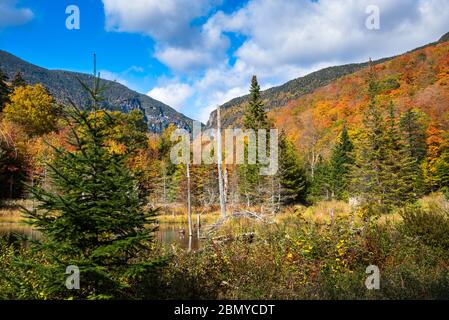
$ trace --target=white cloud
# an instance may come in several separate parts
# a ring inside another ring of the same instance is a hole
[[[33,13],[30,9],[26,8],[21,8],[17,7],[18,0],[2,0],[0,4],[0,29],[5,27],[21,25],[26,23],[30,21],[33,17]]]
[[[106,70],[100,70],[99,72],[102,79],[113,81],[115,81],[127,87],[132,87],[131,83],[124,78],[121,74],[113,72]]]
[[[194,1],[188,0],[134,0],[130,1],[116,0],[103,0],[104,8],[106,19],[106,29],[110,31],[129,32],[133,32],[146,34],[159,41],[164,41],[172,43],[186,41],[189,36],[187,31],[190,27],[190,23],[194,18],[202,16],[208,12],[213,2],[209,0],[198,0]]]
[[[210,66],[216,61],[217,57],[223,58],[225,52],[228,46],[227,38],[222,36],[220,30],[210,29],[207,24],[193,26],[192,21],[207,15],[214,5],[221,2],[220,0],[140,0],[127,1],[119,0],[103,0],[106,19],[106,30],[120,32],[133,32],[148,35],[157,41],[155,57],[175,71],[182,72],[187,72]]]
[[[166,104],[176,109],[177,111],[181,110],[184,104],[193,94],[193,90],[189,85],[181,83],[172,83],[164,86],[156,87],[151,90],[148,94],[149,96]]]
[[[402,52],[436,39],[449,30],[449,0],[346,0],[342,1],[324,0],[313,2],[306,0],[285,1],[261,0],[253,0],[245,7],[230,15],[217,14],[213,19],[217,25],[225,31],[236,32],[246,35],[248,39],[235,53],[238,58],[259,69],[264,69],[281,64],[291,64],[303,67],[316,63],[330,61],[349,62],[367,60],[370,56],[377,58]],[[374,5],[380,7],[381,19],[381,29],[377,31],[368,30],[364,24],[368,16],[365,11],[368,5]]]
[[[162,5],[150,0],[133,1],[130,10],[121,0],[104,0],[108,28],[112,30],[144,33],[156,40],[155,57],[170,68],[173,74],[171,82],[153,89],[166,101],[176,94],[178,99],[173,98],[177,104],[190,102],[189,106],[182,109],[189,115],[207,121],[208,112],[223,102],[247,92],[252,74],[256,73],[262,86],[277,85],[327,66],[366,61],[371,57],[375,59],[399,54],[438,39],[443,34],[449,31],[449,0],[322,0],[313,2],[309,0],[251,0],[242,7],[230,13],[216,12],[202,23],[192,25],[193,20],[209,13],[213,1],[169,0]],[[380,9],[380,30],[368,30],[364,24],[368,16],[365,9],[370,5],[377,5]],[[230,53],[230,34],[243,38],[242,43]],[[183,88],[190,96],[169,91],[174,88]]]

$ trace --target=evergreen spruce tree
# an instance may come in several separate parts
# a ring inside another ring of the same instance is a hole
[[[448,200],[449,198],[449,135],[446,133],[444,136],[444,141],[441,145],[439,151],[440,154],[434,160],[432,164],[433,170],[433,181],[435,189],[441,191],[445,195]]]
[[[445,147],[442,152],[440,156],[435,163],[435,172],[434,176],[435,182],[438,187],[440,191],[442,191],[447,199],[449,199],[449,148]]]
[[[378,92],[378,82],[372,65],[370,67],[368,78],[368,92],[369,104],[364,119],[364,139],[359,148],[355,162],[353,181],[353,193],[358,195],[367,216],[377,215],[384,210],[384,200],[385,192],[383,182],[383,173],[385,170],[384,164],[386,155],[385,126],[384,118],[378,107],[376,99]]]
[[[288,139],[284,131],[282,131],[279,140],[279,161],[280,193],[280,201],[282,204],[305,203],[307,192],[307,183],[304,169],[301,164],[296,153],[295,147],[293,145]]]
[[[405,146],[409,157],[414,160],[413,164],[414,180],[414,187],[417,194],[421,196],[426,192],[426,188],[424,180],[423,163],[427,156],[426,129],[424,125],[421,121],[419,113],[410,109],[401,116],[400,125],[401,132],[404,138]]]
[[[354,163],[353,153],[354,147],[352,141],[350,140],[346,126],[344,126],[339,140],[334,148],[330,159],[329,170],[330,175],[329,180],[331,195],[332,198],[340,200],[348,200],[349,194],[349,190],[350,174],[351,168]]]
[[[314,172],[314,177],[310,184],[309,191],[309,198],[311,202],[318,202],[322,200],[331,200],[332,193],[331,190],[330,171],[330,166],[329,161],[325,161],[320,155],[316,164]]]
[[[244,164],[239,166],[239,189],[248,207],[257,203],[263,204],[263,200],[265,197],[266,189],[263,182],[265,179],[260,174],[261,165],[258,160],[258,154],[256,164]],[[246,111],[244,119],[244,128],[247,130],[254,130],[256,135],[259,129],[263,129],[267,130],[267,139],[269,135],[268,131],[269,125],[263,103],[261,99],[260,88],[256,76],[252,77],[250,92],[250,99],[247,111]],[[248,154],[248,146],[245,144],[245,154]],[[267,146],[268,144],[268,138],[267,140]]]
[[[264,105],[261,99],[260,87],[257,80],[257,77],[254,75],[252,78],[250,92],[250,99],[248,108],[245,114],[244,123],[244,127],[247,129],[251,129],[255,130],[262,129],[268,129],[268,122],[266,113],[264,109]]]
[[[11,92],[11,91],[7,83],[5,82],[9,79],[0,67],[0,112],[2,111],[6,104],[7,103],[9,102],[9,96]]]
[[[12,88],[16,88],[21,87],[28,85],[28,84],[24,78],[21,72],[17,72],[14,77],[11,83]]]
[[[400,121],[400,128],[404,136],[406,147],[411,157],[415,159],[416,163],[421,163],[425,159],[427,151],[426,140],[426,129],[421,121],[419,113],[410,109],[401,116]]]
[[[385,197],[384,202],[386,206],[391,208],[401,206],[406,203],[414,201],[417,196],[415,185],[414,165],[417,161],[411,157],[402,138],[395,112],[395,105],[391,102],[389,106],[389,115],[387,119],[386,140],[386,150],[385,173],[384,171],[383,176],[385,187]]]
[[[82,84],[91,96],[93,117],[88,111],[81,111],[72,103],[67,115],[72,129],[68,149],[56,148],[53,161],[48,165],[50,170],[49,177],[52,187],[51,191],[37,186],[30,189],[37,204],[36,208],[26,212],[33,227],[42,232],[43,240],[34,244],[33,249],[44,254],[46,262],[42,264],[28,264],[38,279],[36,298],[58,298],[99,299],[139,297],[133,290],[136,280],[142,280],[148,274],[154,271],[160,261],[149,258],[153,229],[146,226],[153,221],[155,212],[145,209],[145,196],[138,187],[138,180],[128,167],[126,163],[130,153],[111,152],[108,146],[111,130],[116,124],[106,121],[97,121],[98,106],[101,99],[100,94],[99,79],[95,78],[93,90]],[[80,273],[80,290],[67,290],[65,285],[66,277],[65,270],[70,265],[78,266]],[[109,112],[102,110],[102,117]]]
[[[362,204],[366,215],[371,216],[389,212],[393,209],[415,199],[417,195],[414,189],[413,179],[412,160],[408,155],[400,134],[393,104],[388,107],[389,114],[385,117],[377,102],[378,83],[373,68],[371,67],[368,80],[368,86],[369,106],[364,118],[365,138],[358,151],[354,170],[353,191],[361,197]]]

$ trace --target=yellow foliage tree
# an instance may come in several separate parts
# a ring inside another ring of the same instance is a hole
[[[10,103],[7,104],[3,112],[6,119],[10,120],[22,126],[27,133],[32,136],[41,135],[54,131],[57,127],[58,115],[58,108],[53,99],[41,84],[31,86],[19,87],[15,89],[10,98]]]

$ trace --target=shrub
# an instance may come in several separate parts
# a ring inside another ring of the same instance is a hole
[[[407,235],[418,239],[425,244],[434,247],[438,247],[444,249],[449,249],[449,211],[436,204],[431,204],[428,209],[424,209],[421,207],[408,207],[403,209],[401,215],[403,219],[402,227],[402,231]]]

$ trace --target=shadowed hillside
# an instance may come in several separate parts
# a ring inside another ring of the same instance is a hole
[[[0,50],[0,66],[10,79],[18,72],[22,73],[25,80],[31,84],[42,83],[59,102],[67,103],[69,99],[73,100],[76,104],[81,105],[88,100],[85,92],[77,79],[78,78],[87,84],[92,83],[93,76],[86,74],[56,70],[50,70],[36,66],[20,59],[17,57],[4,51]],[[104,80],[107,85],[107,89],[104,94],[106,99],[105,104],[109,109],[120,110],[126,112],[133,109],[139,109],[144,111],[148,122],[149,130],[155,132],[160,132],[171,123],[179,127],[189,129],[191,126],[192,120],[159,101],[155,100],[148,96],[136,92],[116,82],[112,81]]]

